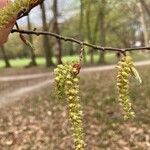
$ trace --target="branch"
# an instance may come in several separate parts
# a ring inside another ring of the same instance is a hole
[[[72,42],[80,45],[83,46],[91,47],[91,48],[101,51],[110,51],[119,52],[125,55],[125,52],[129,51],[144,50],[150,50],[150,47],[141,47],[125,48],[119,48],[107,47],[103,47],[101,46],[88,43],[75,39],[76,38],[67,37],[57,34],[51,32],[41,31],[37,31],[21,30],[13,29],[11,33],[18,32],[16,33],[29,34],[27,35],[33,34],[38,36],[41,35],[45,35],[54,37],[61,40],[66,41]]]

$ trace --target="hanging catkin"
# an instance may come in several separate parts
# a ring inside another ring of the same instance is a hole
[[[64,99],[66,100],[68,104],[69,114],[69,119],[72,127],[71,128],[72,133],[74,138],[74,142],[75,144],[76,150],[84,150],[85,143],[84,142],[83,124],[82,121],[82,112],[80,103],[79,90],[79,77],[77,76],[79,72],[78,67],[80,65],[72,63],[70,64],[68,64],[58,65],[54,72],[55,72],[55,76],[56,88],[59,99]]]
[[[124,118],[125,120],[131,118],[133,118],[135,115],[134,110],[133,112],[132,105],[130,100],[129,91],[129,77],[130,75],[134,75],[137,80],[141,83],[142,81],[138,73],[133,64],[132,58],[129,56],[125,56],[119,61],[118,66],[118,70],[117,81],[118,97],[119,103],[122,107],[124,112]]]

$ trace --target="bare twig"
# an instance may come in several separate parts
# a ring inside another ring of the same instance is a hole
[[[97,45],[92,44],[78,40],[74,38],[68,37],[67,37],[60,35],[50,32],[41,31],[37,31],[21,30],[14,29],[13,28],[12,33],[16,32],[24,34],[33,34],[38,36],[41,35],[45,35],[54,37],[61,40],[66,41],[72,42],[77,44],[85,46],[90,47],[97,50],[104,51],[110,51],[119,52],[125,55],[125,52],[129,51],[144,50],[150,50],[150,47],[141,47],[125,48],[118,48],[108,47],[104,47]]]

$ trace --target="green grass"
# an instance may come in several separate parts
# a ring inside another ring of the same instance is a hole
[[[20,58],[16,59],[11,59],[10,62],[12,67],[22,67],[28,65],[30,61],[30,58]],[[150,54],[148,53],[147,53],[136,52],[131,54],[134,60],[134,61],[149,60],[150,60]],[[115,53],[106,53],[105,57],[107,65],[108,64],[112,64],[117,62],[117,59]],[[78,60],[79,55],[74,55],[72,56],[64,56],[63,59],[64,62],[75,60]],[[43,57],[37,57],[36,60],[38,65],[45,65],[45,58]],[[94,57],[94,64],[98,64],[97,63],[99,59],[99,55],[97,54],[95,54]],[[0,68],[6,67],[5,66],[5,64],[3,60],[0,60]],[[87,63],[90,63],[90,55],[86,55]],[[54,58],[53,57],[53,62],[56,63],[56,59]]]
[[[30,59],[28,58],[20,58],[22,59],[19,58],[17,59],[11,59],[10,62],[12,67],[22,67],[28,65],[30,63]],[[39,66],[40,65],[44,65],[45,63],[45,59],[43,58],[37,58],[36,60]],[[6,65],[5,64],[3,60],[0,60],[0,68],[2,68]]]

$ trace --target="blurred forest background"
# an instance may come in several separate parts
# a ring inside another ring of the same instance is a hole
[[[123,0],[121,1],[115,0],[55,0],[51,1],[45,0],[44,4],[32,10],[30,14],[26,17],[18,21],[18,23],[21,29],[33,30],[34,29],[48,31],[67,36],[71,37],[94,44],[103,46],[120,47],[120,48],[129,47],[148,46],[150,43],[149,35],[150,37],[150,1],[138,0]],[[17,67],[28,66],[41,65],[52,66],[61,63],[61,59],[66,61],[76,59],[80,49],[79,45],[73,43],[67,42],[63,42],[54,38],[43,36],[35,36],[31,35],[26,37],[35,47],[36,50],[34,51],[25,45],[19,38],[18,34],[11,34],[9,40],[0,50],[0,67],[11,67],[9,66]],[[90,48],[85,48],[84,55],[84,64],[90,65],[97,64],[111,63],[115,62],[116,58],[116,54],[110,53],[98,52]],[[133,57],[137,60],[149,57],[146,53],[138,53],[134,54],[133,52]]]
[[[22,42],[18,33],[14,33],[9,36],[8,42],[0,48],[0,142],[0,150],[73,150],[75,149],[69,123],[67,102],[58,99],[53,83],[54,81],[53,66],[55,66],[63,61],[70,61],[78,59],[81,47],[71,42],[60,41],[53,37],[47,36],[23,35],[35,46],[35,50],[31,49]],[[83,108],[83,121],[85,133],[86,150],[150,150],[150,62],[150,54],[148,50],[136,51],[129,52],[133,59],[143,81],[140,86],[132,77],[130,80],[130,95],[134,110],[136,114],[134,120],[124,121],[122,117],[122,109],[118,103],[118,98],[116,84],[117,69],[115,66],[117,64],[119,55],[114,52],[102,52],[86,47],[83,56],[83,67],[80,73],[80,92],[81,104]],[[27,30],[48,31],[97,45],[123,48],[128,47],[135,47],[150,46],[150,0],[45,0],[43,4],[33,9],[29,15],[17,21],[20,29]],[[101,66],[105,64],[115,64],[115,65]],[[12,67],[7,69],[4,67]]]

